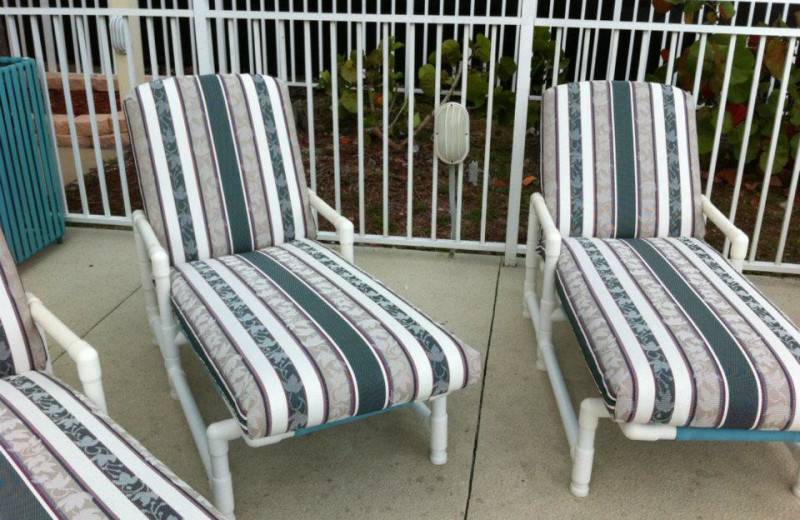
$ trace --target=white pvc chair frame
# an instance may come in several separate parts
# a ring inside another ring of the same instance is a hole
[[[602,398],[583,398],[577,417],[557,360],[553,342],[553,321],[565,321],[565,315],[555,293],[555,273],[561,248],[562,237],[556,226],[541,194],[535,193],[531,196],[528,226],[523,311],[524,316],[531,319],[535,330],[537,342],[537,369],[547,372],[565,430],[573,462],[570,489],[573,495],[583,497],[588,495],[593,463],[595,434],[600,418],[611,418]],[[747,235],[739,229],[705,197],[701,196],[703,213],[706,219],[716,225],[731,242],[730,263],[737,271],[741,272],[749,241]],[[676,440],[677,430],[676,426],[617,423],[628,439],[650,441]],[[798,470],[796,482],[792,490],[795,495],[800,496],[800,470]],[[537,278],[538,271],[542,271],[541,296],[539,300]],[[535,249],[541,241],[544,247],[544,261]],[[792,450],[796,452],[796,447],[787,443]]]
[[[91,400],[98,408],[107,414],[107,408],[102,381],[102,373],[97,352],[92,346],[78,336],[61,321],[33,294],[27,292],[27,302],[29,306],[32,318],[46,344],[47,335],[63,348],[76,365],[78,375],[83,387],[83,394]],[[48,354],[46,372],[52,375],[52,366]]]
[[[257,439],[245,436],[237,420],[232,418],[206,425],[203,420],[186,378],[180,359],[180,347],[189,343],[179,328],[171,306],[170,269],[169,256],[158,240],[143,211],[134,211],[133,216],[133,225],[143,289],[149,322],[164,359],[172,396],[180,402],[210,482],[215,506],[224,515],[233,520],[234,502],[233,486],[228,457],[229,442],[241,438],[251,447],[259,447],[272,444],[293,436],[296,432],[289,432]],[[431,409],[421,402],[415,402],[410,405],[430,432],[430,460],[434,465],[444,465],[447,461],[448,418],[446,408],[446,396],[431,398]],[[348,262],[353,263],[354,225],[309,189],[310,204],[313,210],[332,224],[337,232],[340,246],[340,253]]]

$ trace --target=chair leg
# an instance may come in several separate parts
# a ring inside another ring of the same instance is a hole
[[[795,494],[795,496],[800,497],[800,467],[797,472],[795,483],[792,489],[793,494]]]
[[[229,520],[235,520],[234,511],[234,499],[232,477],[230,470],[228,453],[230,441],[239,437],[241,431],[234,418],[212,424],[208,427],[207,432],[211,474],[209,476],[210,484],[215,507]]]
[[[573,458],[572,479],[570,489],[573,495],[580,497],[584,497],[588,495],[593,463],[595,434],[600,417],[607,417],[607,412],[601,399],[593,398],[587,398],[582,401],[579,416],[579,429],[577,442],[573,450]]]
[[[430,420],[431,449],[430,458],[431,462],[435,465],[444,465],[447,461],[448,427],[448,417],[446,409],[446,396],[442,396],[432,400],[432,410]]]

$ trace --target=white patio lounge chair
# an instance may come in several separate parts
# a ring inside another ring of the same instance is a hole
[[[480,373],[480,356],[369,275],[353,266],[353,225],[306,188],[302,160],[287,87],[275,78],[253,74],[170,78],[141,85],[124,101],[145,209],[134,214],[134,226],[148,315],[165,360],[170,384],[182,406],[212,485],[216,506],[226,515],[233,518],[234,498],[227,454],[229,441],[241,438],[253,448],[357,418],[410,405],[430,428],[432,463],[446,463],[447,428],[446,395],[476,381]],[[234,418],[205,426],[191,393],[180,361],[179,346],[187,343],[199,357]],[[315,241],[316,227],[311,208],[333,223],[340,236],[341,257]],[[432,412],[422,403],[431,400]]]
[[[99,360],[95,350],[66,327],[32,294],[26,296],[4,237],[0,231],[0,518],[9,519],[61,518],[65,519],[112,518],[136,519],[171,518],[223,518],[211,505],[183,482],[107,416]],[[59,344],[75,362],[85,397],[52,375],[45,333]]]
[[[526,265],[525,309],[532,319],[537,335],[539,369],[548,371],[573,458],[571,492],[578,496],[588,495],[598,419],[611,418],[628,438],[638,440],[800,441],[800,330],[740,273],[749,239],[700,194],[700,173],[693,97],[676,88],[660,84],[598,81],[561,85],[545,91],[542,102],[541,157],[542,193],[531,197]],[[567,315],[602,398],[584,398],[576,418],[554,351],[552,321]],[[731,244],[729,261],[703,242],[706,218],[722,230]],[[544,270],[540,300],[537,294],[537,273]],[[792,491],[800,496],[800,481]],[[556,291],[564,310],[557,308]]]

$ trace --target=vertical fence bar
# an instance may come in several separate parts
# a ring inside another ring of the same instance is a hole
[[[88,205],[88,201],[86,191],[81,158],[77,140],[77,134],[70,88],[69,83],[69,69],[67,59],[63,25],[63,18],[60,14],[54,21],[54,32],[56,39],[56,45],[62,82],[62,88],[64,96],[73,154],[74,163],[78,185],[81,204],[81,213],[85,216],[89,214]]]
[[[58,147],[52,113],[52,108],[47,81],[47,77],[44,65],[45,61],[41,46],[41,40],[39,36],[39,29],[35,17],[31,17],[31,29],[34,45],[34,51],[40,76],[41,88],[44,101],[45,115],[47,119],[47,125],[49,132],[49,137],[52,146],[50,151],[53,155],[59,174],[60,185],[64,187],[63,174],[59,154],[57,153]],[[66,208],[66,193],[62,188],[61,193],[63,207]],[[55,53],[55,47],[51,50]],[[54,213],[57,210],[53,208]],[[47,24],[44,28],[47,29]]]
[[[112,74],[111,59],[109,49],[107,24],[104,17],[97,17],[97,21],[98,41],[100,49],[102,68],[105,72],[107,90],[109,95],[109,99],[110,113],[117,157],[117,162],[119,173],[125,216],[130,218],[131,214],[131,206],[127,180],[127,175],[125,165],[125,158],[122,143],[114,84],[114,78]]]
[[[175,71],[175,76],[181,76],[185,74],[185,70],[183,61],[182,46],[182,41],[179,26],[179,19],[176,17],[170,18],[173,51],[174,55]],[[164,51],[168,53],[168,50]]]
[[[582,28],[578,28],[578,41],[576,49],[576,62],[574,65],[574,81],[584,80],[582,71],[585,66],[585,63],[588,58],[584,49],[584,40],[586,29]],[[588,0],[583,0],[581,4],[581,9],[580,20],[584,20],[586,13],[586,7]]]
[[[348,21],[346,27],[347,33],[347,46],[345,56],[348,57],[352,48],[352,24]],[[346,11],[348,15],[349,15],[352,14],[352,0],[347,0]],[[392,2],[393,6],[397,0],[393,0]],[[348,16],[348,20],[351,18]]]
[[[618,46],[619,42],[619,29],[613,29],[612,31],[611,44],[607,66],[606,78],[609,80],[614,80],[616,68]],[[620,21],[621,15],[622,2],[615,2],[614,6],[613,21],[618,22]]]
[[[789,189],[787,201],[782,224],[781,233],[779,240],[779,245],[776,254],[775,263],[779,265],[783,262],[784,251],[788,236],[789,226],[797,194],[798,178],[800,175],[800,145],[798,147]]]
[[[332,102],[333,144],[334,181],[335,201],[335,209],[341,214],[341,175],[340,152],[339,123],[338,63],[337,48],[337,37],[336,22],[331,22],[330,24],[331,80]]]
[[[591,64],[590,69],[590,74],[589,78],[590,80],[595,78],[595,73],[596,67],[600,33],[600,29],[596,28],[594,31],[594,34],[592,38],[592,47],[593,47]],[[600,21],[602,17],[602,2],[598,2],[597,6],[596,21]],[[616,4],[619,5],[619,2]]]
[[[316,191],[317,187],[316,155],[314,117],[314,106],[312,68],[311,35],[311,25],[310,21],[303,21],[304,32],[305,76],[307,105],[308,127],[308,142],[309,165],[311,190]]]
[[[76,58],[79,56],[78,44],[75,35],[77,34],[76,23],[76,17],[69,15],[68,18],[70,24],[71,34],[72,36],[71,41],[73,49],[73,54],[76,70],[74,71],[78,73],[82,72],[80,69],[80,60]],[[68,0],[68,7],[73,9],[74,5],[73,0]],[[64,38],[66,38],[66,33],[63,33]]]
[[[520,212],[522,173],[525,155],[525,142],[527,127],[528,100],[530,92],[530,78],[534,25],[536,18],[537,1],[523,2],[523,11],[520,20],[520,46],[521,54],[518,63],[517,83],[513,132],[513,141],[511,157],[511,172],[509,184],[509,193],[505,245],[505,265],[512,266],[516,264],[516,260]]]
[[[755,106],[760,79],[758,74],[754,74],[751,82],[750,95],[745,119],[745,123],[740,155],[729,215],[730,222],[735,222],[746,160],[746,152],[749,146],[751,128],[754,116]],[[754,71],[760,71],[762,66],[767,37],[760,37],[755,64]],[[727,256],[731,242],[726,238],[723,248],[723,254]]]
[[[389,24],[382,24],[382,31],[383,40],[382,49],[382,97],[383,101],[382,108],[382,128],[383,132],[382,144],[383,148],[382,189],[382,214],[383,236],[389,236],[389,124],[389,112],[391,105],[389,97],[389,28]]]
[[[230,62],[231,72],[238,75],[241,71],[241,65],[240,60],[241,56],[239,50],[238,27],[238,21],[235,19],[228,19],[227,23],[228,29],[228,33],[231,37],[228,46],[230,53]]]
[[[217,63],[217,72],[222,73],[228,71],[227,64],[227,48],[225,34],[225,23],[222,17],[217,17],[215,21],[216,29],[216,34],[217,54],[218,58]],[[223,11],[224,7],[223,0],[214,0],[215,11],[219,14]]]
[[[437,128],[438,114],[438,110],[440,106],[441,96],[441,56],[443,36],[443,26],[440,22],[437,26],[437,31],[435,57],[435,77],[436,79],[434,89],[434,128]],[[432,198],[431,221],[431,239],[436,241],[437,235],[438,203],[438,186],[439,182],[438,178],[439,162],[436,150],[434,148],[433,155],[432,178]]]
[[[752,263],[754,260],[760,237],[764,214],[774,162],[778,139],[778,135],[781,129],[781,125],[786,97],[788,88],[790,74],[795,56],[797,37],[792,37],[789,41],[780,85],[778,101],[774,122],[767,163],[760,198],[758,211],[748,260]]]
[[[261,27],[258,20],[247,20],[252,24],[253,42],[253,60],[255,68],[254,70],[256,74],[266,74],[264,63],[265,56],[262,52],[262,44]]]
[[[78,42],[81,55],[81,66],[83,71],[87,105],[89,116],[92,137],[92,141],[94,149],[99,185],[101,193],[103,212],[105,216],[110,216],[110,210],[103,162],[99,138],[96,113],[94,103],[93,93],[90,72],[93,68],[87,48],[89,43],[85,40],[87,32],[82,19],[79,17],[76,21]]]
[[[706,191],[706,196],[710,199],[712,189],[720,145],[721,135],[722,128],[729,89],[732,64],[737,36],[731,35],[729,42],[729,47],[726,59],[726,65],[724,74],[720,100],[715,128],[714,143],[711,157],[709,165],[708,176]]]
[[[52,115],[52,108],[48,89],[44,55],[42,49],[39,29],[36,17],[31,17],[31,32],[33,40],[34,54],[36,59],[43,102],[42,110],[45,121],[39,119],[40,128],[36,131],[50,140],[51,144],[46,160],[51,164],[56,164],[58,170],[60,191],[61,207],[66,208],[66,198],[61,167]],[[59,203],[56,197],[49,197],[49,209],[52,214],[60,213]],[[45,30],[48,30],[48,25],[52,23],[47,16],[48,21],[43,23]],[[55,52],[54,46],[50,51]],[[52,219],[45,220],[52,223]],[[51,38],[50,43],[54,43]]]
[[[165,16],[161,16],[162,40],[162,45],[163,47],[166,76],[172,76],[171,67],[171,61],[169,49],[170,49],[169,29],[169,25]],[[162,0],[162,5],[164,5],[165,0]]]
[[[636,35],[636,31],[632,30],[631,29],[629,38],[628,53],[626,64],[626,72],[624,77],[625,81],[630,79],[632,70],[631,71],[632,64],[633,50],[635,45]],[[638,21],[639,5],[639,0],[635,0],[634,2],[632,18],[633,21]]]
[[[406,94],[408,101],[408,139],[407,162],[407,209],[406,234],[407,238],[413,238],[413,196],[414,131],[415,89],[413,72],[414,68],[416,27],[414,23],[407,23],[407,56],[408,56],[406,77],[407,81]]]
[[[196,34],[195,30],[194,21],[196,15],[193,15],[192,19],[188,20],[188,23],[190,32],[190,36],[192,71],[193,74],[199,74],[198,70],[200,66],[198,61],[197,48]],[[193,0],[188,0],[188,7],[194,14],[194,4]]]
[[[695,72],[693,90],[693,95],[696,102],[699,98],[699,92],[702,76],[704,59],[707,41],[707,34],[703,33],[700,38],[700,46],[698,52],[698,59]]]
[[[358,149],[358,179],[359,201],[359,234],[365,235],[365,208],[364,155],[364,103],[363,72],[363,24],[359,22],[356,26],[356,60],[357,82]]]
[[[194,73],[205,74],[210,74],[214,72],[213,54],[211,34],[210,20],[208,16],[209,10],[209,5],[208,0],[193,0],[193,14],[192,25],[196,38],[196,50],[198,57],[196,65],[198,70]]]
[[[296,73],[296,58],[295,29],[294,6],[294,0],[289,0],[288,4],[289,8],[288,10],[290,15],[289,24],[289,48],[290,50],[289,55],[291,59],[289,63],[291,70],[291,78],[293,82],[297,82]]]
[[[466,106],[467,102],[467,81],[468,75],[470,34],[472,33],[472,23],[464,28],[462,55],[461,95],[461,104]],[[455,237],[456,242],[461,241],[463,188],[464,166],[464,162],[459,162],[457,175],[456,188]]]
[[[155,43],[155,38],[153,16],[147,16],[145,22],[148,38],[148,52],[150,60],[151,75],[153,80],[159,79],[159,73],[158,58]]]
[[[652,34],[652,30],[648,30],[643,33],[639,63],[637,69],[637,81],[643,81],[645,77],[647,60],[650,49],[650,42]],[[648,22],[652,23],[653,19],[654,9],[651,3],[649,10]]]
[[[675,55],[677,51],[677,33],[673,32],[670,39],[670,45],[668,51],[667,70],[665,78],[665,83],[671,85],[673,84],[673,76],[675,60]]]
[[[489,81],[490,87],[488,92],[484,157],[483,174],[481,208],[480,235],[480,242],[485,244],[486,238],[486,226],[488,199],[488,187],[490,176],[489,172],[490,168],[491,143],[492,133],[493,103],[494,84],[493,79],[495,75],[496,59],[496,48],[498,32],[497,26],[493,26],[491,32],[491,48],[489,66]]]

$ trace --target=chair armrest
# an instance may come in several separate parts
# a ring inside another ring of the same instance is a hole
[[[545,254],[546,259],[557,259],[560,254],[561,242],[561,235],[555,225],[544,200],[540,193],[534,193],[531,197],[531,211],[535,216],[536,221],[541,228],[544,236]]]
[[[741,266],[747,252],[749,238],[743,231],[738,228],[717,208],[703,195],[701,195],[702,210],[704,215],[714,224],[719,228],[722,232],[731,242],[730,256],[731,262],[737,269],[741,270]]]
[[[311,207],[317,211],[317,213],[331,223],[337,231],[341,248],[341,254],[348,262],[353,263],[354,226],[352,222],[340,214],[333,208],[324,201],[314,192],[310,190],[308,190]]]
[[[28,293],[27,298],[32,318],[36,324],[62,347],[76,364],[79,378],[82,383],[84,394],[99,408],[104,412],[108,412],[102,384],[102,374],[98,355],[96,350],[78,336],[60,320],[33,294]]]
[[[134,229],[140,236],[146,253],[152,265],[152,271],[154,276],[169,277],[169,256],[166,250],[160,243],[143,211],[137,209],[132,216]]]

